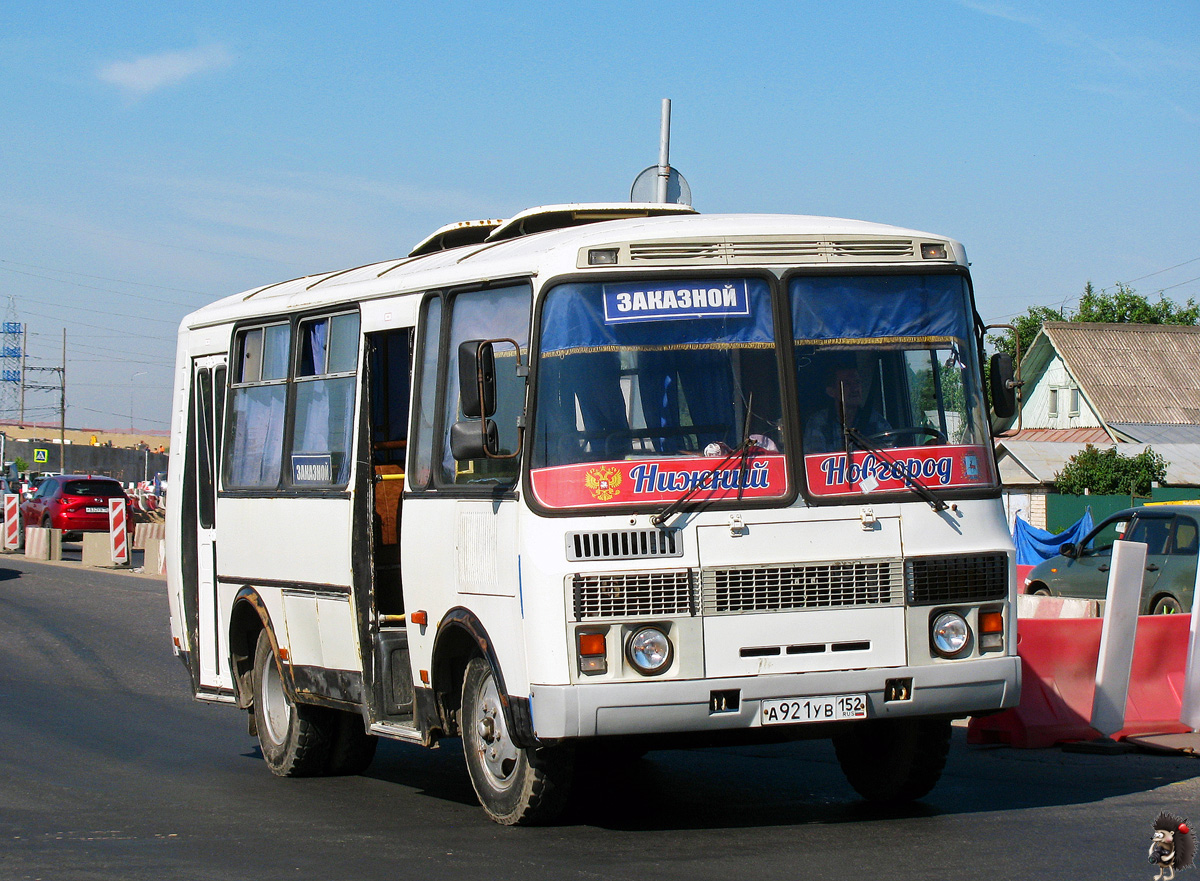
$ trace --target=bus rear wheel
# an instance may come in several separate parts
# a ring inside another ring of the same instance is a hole
[[[552,822],[562,811],[568,796],[573,773],[573,758],[568,747],[520,748],[512,741],[501,702],[496,678],[489,662],[476,656],[467,665],[463,686],[460,723],[465,759],[472,784],[483,808],[493,820],[503,825],[537,825]]]
[[[853,788],[868,801],[894,803],[916,800],[928,794],[939,780],[949,751],[951,734],[951,721],[942,719],[886,719],[854,723],[833,738],[836,754],[844,774]]]
[[[267,766],[275,775],[285,777],[315,776],[326,772],[333,740],[333,717],[323,708],[294,703],[284,684],[281,668],[273,650],[269,636],[265,630],[258,636],[252,673],[254,697],[254,715],[260,747]]]

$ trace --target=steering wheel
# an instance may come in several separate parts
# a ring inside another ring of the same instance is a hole
[[[940,444],[946,443],[947,438],[943,433],[936,429],[923,426],[914,426],[893,429],[868,436],[869,440],[882,444],[888,441],[893,441],[900,436],[925,436],[930,438],[923,443],[927,445],[934,440]]]

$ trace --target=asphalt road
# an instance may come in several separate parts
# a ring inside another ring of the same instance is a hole
[[[829,744],[816,742],[764,747],[654,752],[621,774],[588,786],[563,825],[539,830],[496,827],[477,807],[456,742],[432,751],[386,741],[364,777],[282,780],[269,775],[239,711],[192,702],[184,669],[170,652],[164,583],[153,578],[26,561],[0,557],[0,879],[505,879],[636,878],[665,879],[942,878],[1037,879],[1154,878],[1146,858],[1151,820],[1164,807],[1200,820],[1200,760],[1146,755],[1102,756],[968,747],[959,729],[944,780],[926,800],[900,812],[872,809],[845,784]]]

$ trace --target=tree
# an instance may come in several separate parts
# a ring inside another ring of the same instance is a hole
[[[1080,300],[1079,309],[1070,320],[1084,322],[1162,324],[1169,325],[1196,325],[1200,316],[1200,306],[1191,297],[1183,307],[1160,295],[1158,302],[1152,303],[1128,286],[1118,282],[1116,291],[1109,293],[1094,291],[1089,281]]]
[[[1200,323],[1200,306],[1191,297],[1182,306],[1160,294],[1159,300],[1153,303],[1127,285],[1118,282],[1114,292],[1097,291],[1089,281],[1081,296],[1078,309],[1074,312],[1042,306],[1033,306],[1012,321],[1017,333],[1010,331],[988,337],[989,342],[998,350],[1016,357],[1016,340],[1020,340],[1020,350],[1022,357],[1027,353],[1043,324],[1048,321],[1059,321],[1193,325]]]
[[[1098,494],[1135,494],[1145,496],[1150,494],[1152,482],[1165,482],[1167,462],[1149,447],[1136,456],[1126,456],[1118,452],[1116,447],[1099,449],[1089,443],[1084,449],[1070,458],[1062,470],[1055,477],[1054,491],[1065,494],[1083,495],[1085,490]]]
[[[29,463],[21,457],[17,457],[12,464],[18,474],[24,474],[29,469]]]

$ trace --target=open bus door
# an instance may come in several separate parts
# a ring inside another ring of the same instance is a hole
[[[195,610],[195,631],[192,635],[192,671],[194,683],[200,691],[228,689],[232,684],[227,666],[222,661],[224,640],[218,622],[216,523],[218,472],[227,380],[226,355],[195,358],[193,364],[187,455],[192,456],[185,470],[183,542],[193,552],[184,556],[184,571],[185,598],[185,606]]]

